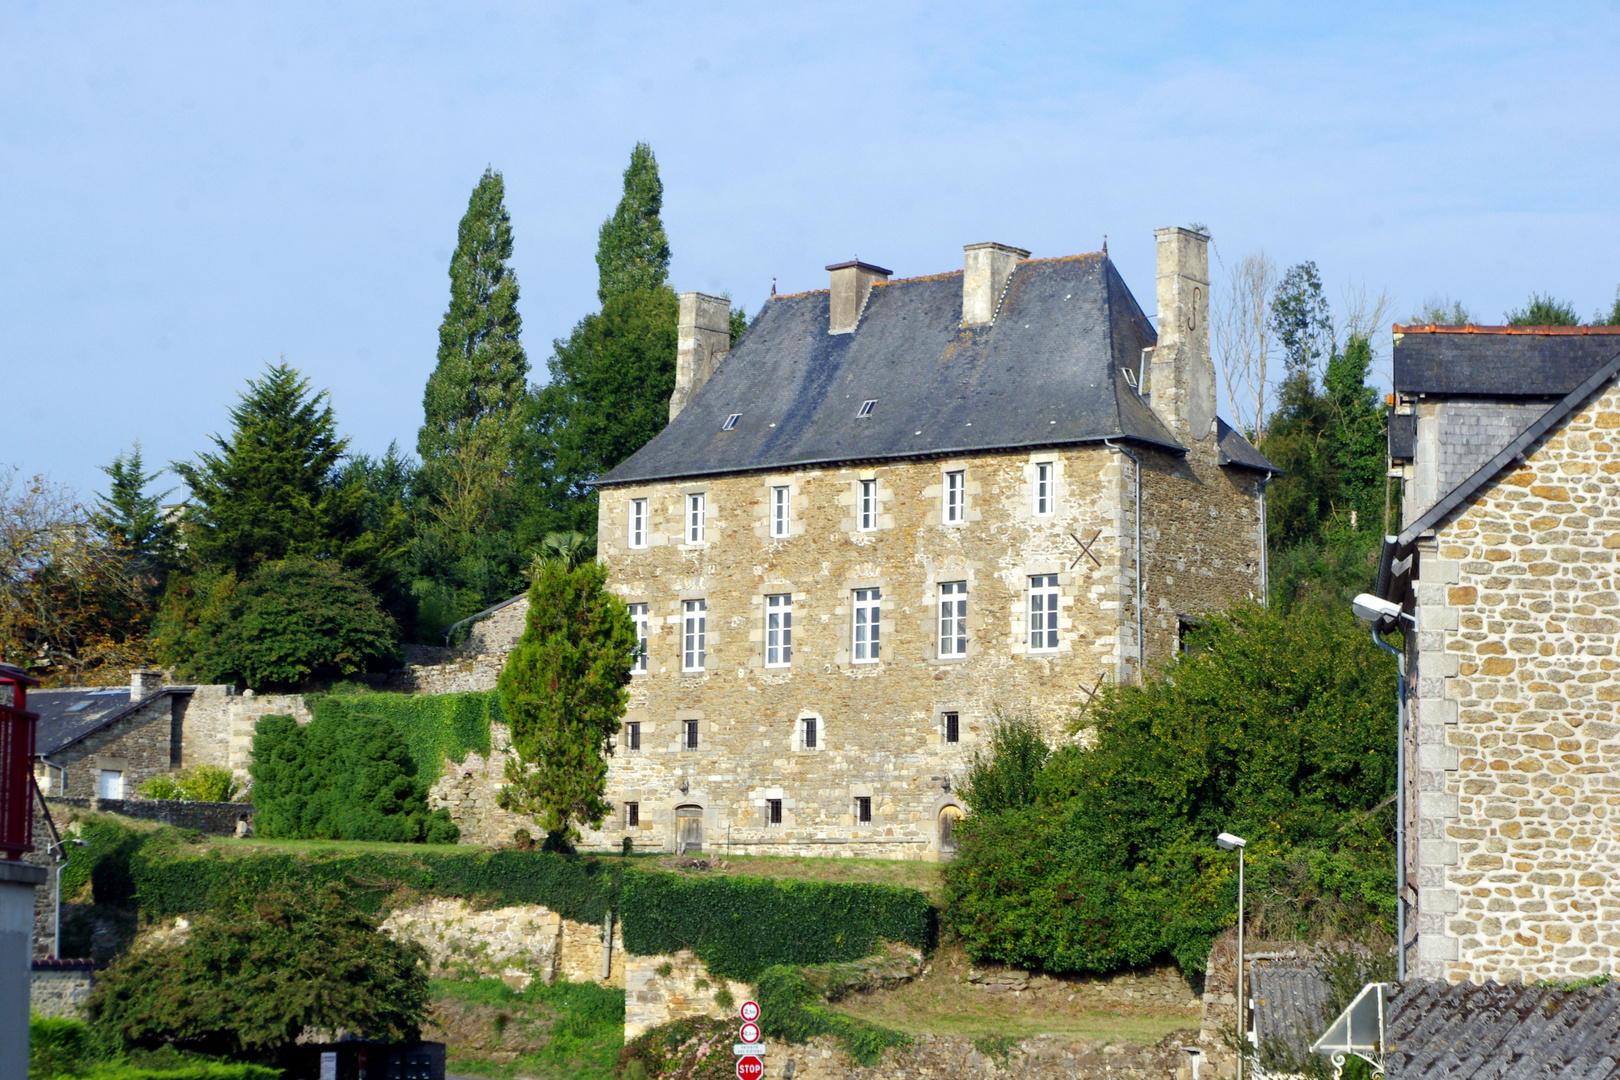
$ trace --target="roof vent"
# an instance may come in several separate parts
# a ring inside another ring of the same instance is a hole
[[[831,273],[831,287],[829,333],[834,335],[854,332],[858,324],[873,283],[887,280],[892,271],[853,259],[848,262],[830,265],[825,268]]]
[[[962,326],[988,325],[992,323],[1005,288],[1020,259],[1029,257],[1030,251],[998,243],[988,242],[964,246],[963,311]]]

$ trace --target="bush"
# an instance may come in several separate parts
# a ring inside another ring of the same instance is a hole
[[[83,820],[77,838],[84,841],[84,846],[66,845],[67,861],[61,872],[60,886],[63,899],[77,899],[88,884],[91,891],[90,899],[97,904],[120,908],[132,907],[136,901],[131,861],[148,837],[114,818],[92,815]]]
[[[852,1058],[862,1065],[873,1065],[879,1060],[884,1049],[908,1044],[911,1040],[905,1035],[836,1013],[826,1008],[821,995],[802,970],[786,964],[768,968],[759,975],[756,992],[764,1035],[800,1044],[820,1035],[831,1035],[839,1041]]]
[[[734,1021],[702,1017],[689,1017],[652,1028],[625,1045],[618,1060],[618,1075],[624,1080],[660,1080],[679,1077],[683,1080],[735,1080],[736,1058],[730,1049],[738,1034]]]
[[[164,774],[152,777],[137,788],[142,798],[211,802],[231,802],[236,796],[240,787],[231,770],[219,766],[199,765],[192,769],[173,774]]]
[[[393,723],[385,718],[329,705],[302,727],[287,715],[266,716],[257,723],[252,751],[256,832],[266,837],[453,843],[460,833],[444,809],[430,811],[427,804],[428,782],[417,776],[417,764]]]
[[[379,724],[389,723],[399,735],[415,765],[417,777],[429,785],[437,779],[446,760],[463,763],[470,752],[487,757],[491,754],[491,724],[504,722],[497,691],[455,694],[427,695],[351,691],[309,696],[308,703],[315,718]]]
[[[1139,688],[1111,688],[1086,720],[1096,726],[1094,748],[1067,747],[1054,754],[1038,775],[1036,805],[995,814],[976,813],[962,822],[958,857],[946,868],[947,918],[973,957],[1060,970],[1103,972],[1171,954],[1186,972],[1202,972],[1211,939],[1236,918],[1235,860],[1212,845],[1217,831],[1232,831],[1248,837],[1250,910],[1262,928],[1288,936],[1332,933],[1362,936],[1388,933],[1394,910],[1392,816],[1384,805],[1393,792],[1396,724],[1393,665],[1348,612],[1299,603],[1288,614],[1247,607],[1216,618],[1193,640],[1195,651]]]
[[[341,886],[280,885],[259,893],[225,897],[215,910],[198,917],[182,943],[130,951],[100,976],[85,1008],[92,1030],[108,1045],[124,1048],[171,1045],[181,1050],[241,1058],[272,1058],[308,1031],[344,1031],[385,1042],[415,1041],[428,1003],[424,950],[416,943],[401,943],[378,931],[375,922],[350,904]]]
[[[934,911],[923,892],[892,886],[731,877],[687,878],[678,875],[633,873],[625,877],[622,907],[625,950],[634,955],[657,955],[691,948],[715,976],[752,982],[765,968],[780,964],[804,965],[858,959],[876,952],[879,940],[903,941],[925,950],[933,948],[935,932]]]
[[[962,797],[975,813],[990,814],[1031,806],[1036,802],[1038,777],[1051,752],[1041,736],[1039,725],[1033,717],[1023,714],[1002,714],[998,711],[995,726],[992,730],[989,759],[976,751],[961,792]]]
[[[390,666],[399,660],[397,627],[357,575],[330,561],[299,558],[264,564],[242,583],[214,619],[200,627],[200,652],[193,665],[204,679],[215,682],[240,682],[256,689],[295,686],[317,678],[333,678]]]

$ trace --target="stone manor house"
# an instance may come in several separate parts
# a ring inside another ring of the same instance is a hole
[[[1418,977],[1459,981],[1564,979],[1614,971],[1620,951],[1620,690],[1616,644],[1620,629],[1620,327],[1396,327],[1390,445],[1392,470],[1405,484],[1404,531],[1386,541],[1377,592],[1404,608],[1409,716],[1405,741],[1410,922],[1409,969]]]
[[[599,555],[636,619],[644,645],[608,784],[617,815],[586,842],[614,846],[628,836],[640,847],[936,859],[950,851],[962,777],[1000,712],[1033,714],[1055,740],[1101,684],[1134,679],[1177,655],[1181,633],[1203,613],[1264,593],[1265,486],[1275,468],[1215,414],[1215,374],[1209,351],[1207,235],[1171,227],[1157,231],[1157,332],[1105,252],[1040,261],[1001,243],[967,245],[963,271],[902,280],[865,261],[830,266],[830,289],[771,299],[732,350],[725,299],[682,294],[677,379],[668,428],[600,481]]]

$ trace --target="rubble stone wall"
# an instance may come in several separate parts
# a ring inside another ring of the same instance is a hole
[[[626,991],[625,1016],[625,1040],[629,1041],[652,1027],[693,1016],[707,1016],[721,1019],[736,1018],[735,1005],[750,998],[751,988],[747,983],[733,982],[710,975],[701,961],[689,950],[682,950],[672,955],[627,956],[623,984]],[[730,992],[735,1004],[728,1010],[716,1003],[715,996],[723,989]]]
[[[478,975],[498,977],[521,990],[535,979],[549,985],[561,979],[623,987],[625,983],[625,959],[618,927],[614,925],[610,974],[603,978],[602,927],[570,921],[541,905],[520,905],[480,910],[459,899],[434,898],[391,912],[381,925],[383,930],[400,939],[417,941],[427,949],[433,970],[449,972],[468,971]]]

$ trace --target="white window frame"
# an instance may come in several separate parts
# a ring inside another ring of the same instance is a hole
[[[965,520],[965,470],[946,471],[945,479],[944,520],[946,524],[962,524]]]
[[[852,590],[852,617],[851,662],[855,664],[879,663],[881,656],[881,590],[877,588]]]
[[[648,519],[648,498],[634,498],[629,501],[628,547],[632,549],[644,549],[648,547],[647,527]]]
[[[638,641],[637,649],[631,668],[632,674],[645,674],[648,670],[648,646],[650,615],[648,603],[630,603],[628,608],[634,624]]]
[[[113,800],[121,800],[125,798],[125,779],[123,769],[99,769],[97,790],[99,798]]]
[[[706,493],[689,493],[686,498],[686,539],[689,544],[698,545],[706,543]]]
[[[766,643],[765,666],[769,668],[791,668],[793,650],[792,641],[793,597],[791,593],[783,594],[771,594],[766,597]]]
[[[682,670],[686,672],[703,672],[706,668],[706,601],[701,599],[683,601],[682,652]]]
[[[956,581],[939,583],[939,615],[938,654],[940,658],[959,658],[966,655],[968,636],[966,621],[967,607],[967,581]]]
[[[1030,652],[1057,652],[1059,647],[1058,619],[1060,590],[1057,574],[1033,575],[1029,578],[1028,597],[1028,640],[1027,647]]]
[[[770,534],[772,538],[786,538],[790,535],[791,519],[791,488],[786,484],[771,487],[770,522]]]
[[[878,504],[877,482],[875,479],[858,481],[857,502],[857,530],[863,532],[871,532],[877,530]]]
[[[1035,484],[1033,513],[1037,516],[1051,516],[1054,512],[1054,467],[1052,462],[1038,462],[1035,467]]]

